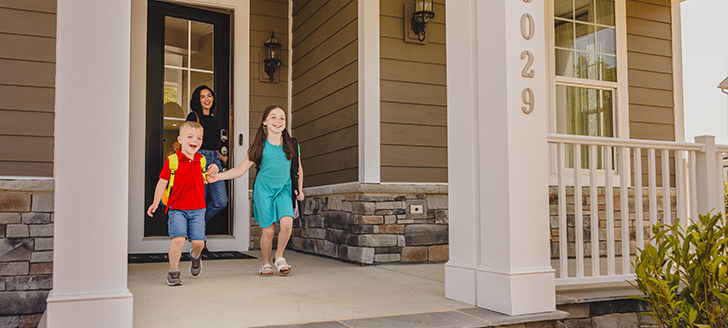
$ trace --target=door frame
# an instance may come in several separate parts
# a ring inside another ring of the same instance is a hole
[[[129,162],[129,222],[128,249],[129,253],[165,253],[169,246],[169,237],[144,237],[144,225],[146,206],[144,202],[145,179],[146,109],[147,22],[148,0],[132,0],[131,50]],[[233,131],[230,131],[230,147],[234,158],[238,160],[244,158],[248,148],[247,137],[242,145],[238,144],[237,136],[240,132],[246,137],[249,126],[249,62],[250,50],[249,33],[250,15],[249,0],[175,0],[170,2],[175,4],[190,5],[231,10],[232,41],[231,85],[230,89],[232,101],[230,110],[233,114]],[[250,203],[248,181],[248,173],[232,182],[233,194],[232,204],[233,218],[232,236],[212,236],[208,238],[208,247],[212,250],[224,250],[247,251],[250,245]],[[185,251],[190,245],[186,244]]]

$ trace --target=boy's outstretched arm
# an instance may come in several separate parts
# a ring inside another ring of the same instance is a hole
[[[248,156],[246,155],[245,159],[236,167],[221,173],[215,174],[208,174],[207,179],[208,183],[215,182],[221,180],[228,180],[240,177],[248,171],[254,164],[254,162],[250,161]]]
[[[159,205],[160,202],[165,191],[168,181],[168,180],[163,179],[159,179],[159,180],[156,187],[155,188],[154,199],[152,203],[149,207],[147,211],[147,215],[150,217],[153,217],[153,214],[156,210]]]

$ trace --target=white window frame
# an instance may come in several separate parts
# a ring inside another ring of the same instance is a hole
[[[546,34],[548,73],[549,115],[549,133],[556,133],[557,129],[556,102],[556,84],[612,90],[613,94],[613,137],[630,139],[629,126],[628,68],[626,0],[615,0],[615,28],[617,67],[617,82],[592,80],[561,76],[557,76],[555,72],[554,7],[555,0],[547,0],[546,5]],[[549,181],[550,185],[557,185],[557,166],[555,146],[550,153],[550,174]],[[564,183],[573,184],[573,170],[567,170]],[[604,185],[604,169],[598,169],[598,185]],[[619,176],[615,167],[613,178],[615,183],[619,183]],[[589,176],[589,170],[582,170],[582,181]]]

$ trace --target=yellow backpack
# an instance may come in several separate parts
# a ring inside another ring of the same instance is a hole
[[[167,206],[169,202],[169,197],[174,181],[175,173],[178,167],[179,161],[178,157],[176,153],[172,154],[167,157],[169,163],[170,169],[170,178],[166,190],[162,197],[161,203],[165,206]],[[202,172],[203,183],[207,184],[206,179],[206,158],[203,156],[201,156],[200,161]]]

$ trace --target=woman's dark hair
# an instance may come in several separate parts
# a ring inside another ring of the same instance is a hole
[[[249,159],[255,163],[256,163],[256,169],[259,170],[261,165],[263,149],[264,149],[267,133],[267,128],[263,123],[269,115],[272,110],[277,109],[283,110],[282,106],[275,105],[271,105],[264,110],[261,121],[253,142],[248,152]],[[287,159],[290,160],[294,157],[294,150],[290,135],[289,134],[287,129],[282,130],[282,145]]]
[[[200,97],[201,91],[206,89],[210,92],[213,97],[213,101],[212,105],[210,109],[210,115],[214,115],[215,111],[215,107],[216,101],[214,98],[214,94],[213,90],[209,87],[205,85],[201,85],[195,89],[191,96],[190,102],[190,106],[191,110],[195,112],[198,116],[202,116],[203,112],[202,107],[200,101]]]

